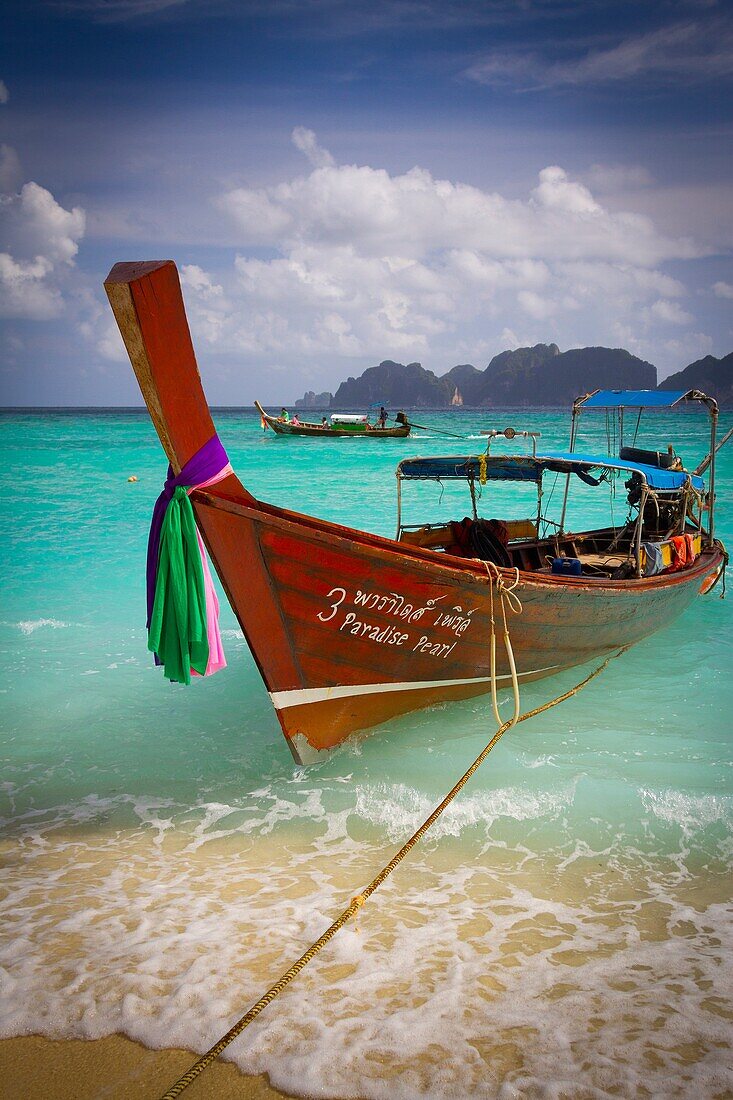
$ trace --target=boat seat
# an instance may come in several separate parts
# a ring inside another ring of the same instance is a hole
[[[399,537],[399,541],[423,548],[436,549],[444,548],[454,542],[454,537],[449,523],[436,525],[427,524],[414,530],[402,530]],[[535,521],[528,519],[502,521],[507,529],[510,541],[519,540],[536,540],[538,536],[538,529]]]
[[[649,450],[632,447],[620,447],[619,454],[620,459],[658,467],[662,469],[681,470],[683,467],[681,459],[671,449],[666,452]]]
[[[407,544],[424,548],[436,549],[444,547],[453,542],[453,538],[450,525],[446,524],[440,525],[432,525],[428,524],[415,530],[402,530],[398,540]]]
[[[538,529],[537,524],[534,520],[528,519],[519,519],[515,520],[503,520],[504,524],[508,531],[510,541],[515,540],[536,540],[538,537]]]

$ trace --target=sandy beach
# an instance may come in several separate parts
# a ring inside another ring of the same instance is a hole
[[[193,1062],[196,1056],[192,1052],[179,1049],[151,1050],[122,1036],[112,1036],[90,1041],[72,1040],[57,1041],[38,1036],[25,1036],[0,1041],[0,1100],[38,1100],[52,1097],[57,1100],[130,1100],[144,1096],[152,1098],[162,1095]],[[186,1091],[185,1096],[194,1100],[215,1096],[220,1100],[274,1100],[287,1095],[269,1086],[266,1076],[244,1076],[233,1064],[219,1061],[210,1066]]]

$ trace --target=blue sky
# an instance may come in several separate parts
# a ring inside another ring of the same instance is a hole
[[[529,343],[622,346],[656,364],[661,378],[705,354],[723,355],[733,350],[732,169],[733,12],[729,5],[702,0],[636,4],[559,0],[441,3],[431,0],[363,4],[325,0],[261,3],[184,0],[57,0],[6,7],[0,61],[0,404],[136,404],[140,400],[100,285],[116,259],[174,258],[179,266],[200,365],[211,403],[291,402],[307,389],[323,390],[385,358],[420,362],[439,373],[465,361],[483,368],[497,352]]]

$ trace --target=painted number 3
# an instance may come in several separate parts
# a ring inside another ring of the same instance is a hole
[[[346,590],[339,587],[331,589],[326,598],[337,597],[336,601],[330,605],[331,610],[329,614],[324,614],[323,612],[319,612],[317,617],[323,622],[327,622],[331,620],[336,616],[338,609],[343,602],[346,596]]]

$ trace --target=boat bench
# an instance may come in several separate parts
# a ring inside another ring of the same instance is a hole
[[[414,530],[402,529],[399,536],[399,541],[415,546],[432,549],[443,549],[455,541],[452,533],[450,524],[426,524]],[[534,520],[521,519],[517,520],[502,520],[509,533],[509,540],[537,539],[538,535],[537,525]]]

